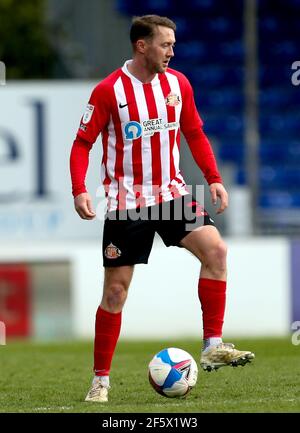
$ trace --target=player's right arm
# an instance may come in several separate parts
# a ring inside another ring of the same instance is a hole
[[[79,128],[71,150],[70,159],[70,169],[72,185],[72,192],[74,199],[74,205],[77,212],[82,219],[93,219],[96,215],[93,210],[91,198],[86,188],[85,179],[89,164],[89,153],[98,136],[108,123],[110,114],[109,101],[109,96],[105,87],[100,83],[93,91],[85,112],[81,119]]]
[[[85,183],[85,179],[88,167],[89,161],[89,153],[93,145],[77,136],[73,144],[70,157],[70,168],[72,183],[72,191],[74,198],[74,206],[77,212],[82,219],[93,219],[96,215],[92,208],[92,203],[91,198],[86,188]]]

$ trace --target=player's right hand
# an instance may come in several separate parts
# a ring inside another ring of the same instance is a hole
[[[86,193],[82,193],[75,197],[74,201],[74,205],[77,212],[82,219],[86,219],[89,220],[93,219],[96,215],[97,214],[93,211],[91,198],[89,194],[90,193],[84,192]]]

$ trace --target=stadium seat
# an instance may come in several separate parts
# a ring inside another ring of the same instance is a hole
[[[222,0],[191,0],[183,5],[180,0],[145,0],[141,3],[137,0],[117,0],[119,10],[130,15],[142,14],[151,12],[169,16],[177,22],[177,40],[172,67],[181,71],[187,76],[193,85],[196,103],[203,121],[206,133],[218,143],[218,160],[236,167],[236,184],[246,184],[245,168],[246,149],[244,143],[245,130],[244,111],[245,98],[244,93],[244,65],[245,51],[243,35],[244,30],[243,17],[244,2],[233,0],[229,6]],[[259,0],[258,5],[258,66],[258,82],[259,124],[260,142],[258,159],[261,165],[259,169],[259,183],[264,186],[259,199],[259,206],[263,209],[274,210],[274,224],[277,224],[276,209],[282,209],[286,206],[300,210],[300,143],[299,136],[300,114],[300,87],[293,86],[291,81],[292,71],[291,66],[293,61],[299,60],[300,27],[299,22],[300,0],[285,0],[283,9],[281,0]]]
[[[259,203],[260,207],[265,208],[271,208],[275,210],[281,208],[287,209],[292,208],[300,208],[300,194],[298,191],[294,192],[283,191],[279,189],[280,190],[275,190],[261,193],[259,199]]]

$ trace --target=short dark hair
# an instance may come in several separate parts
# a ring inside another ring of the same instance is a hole
[[[130,38],[132,45],[140,39],[150,39],[154,36],[157,26],[163,26],[172,29],[175,33],[176,29],[176,24],[170,19],[166,17],[162,17],[157,15],[145,15],[143,16],[137,16],[133,17],[132,21],[132,25],[130,31]]]

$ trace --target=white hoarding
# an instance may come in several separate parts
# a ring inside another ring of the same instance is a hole
[[[69,157],[71,148],[78,126],[91,92],[96,83],[71,81],[8,82],[0,87],[0,239],[31,240],[83,238],[100,238],[101,222],[96,220],[83,223],[74,211],[69,170]],[[90,166],[87,179],[88,187],[96,205],[96,191],[100,184],[100,166],[102,154],[99,138],[91,151]]]
[[[291,327],[290,316],[290,273],[289,240],[282,238],[246,238],[226,239],[229,247],[227,301],[224,328],[224,339],[241,336],[287,336]],[[200,266],[198,260],[185,250],[174,247],[166,248],[157,236],[148,265],[136,265],[126,304],[123,311],[122,338],[170,338],[170,339],[191,337],[202,339],[202,317],[197,288]],[[6,249],[0,249],[0,262],[28,261],[34,262],[69,261],[71,265],[71,274],[72,296],[71,303],[73,336],[84,338],[93,338],[95,315],[102,296],[103,274],[101,247],[97,242],[81,242],[44,242],[31,244],[26,250],[18,243],[10,243]]]

